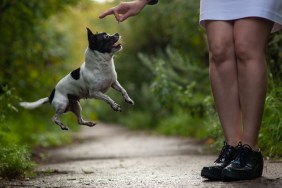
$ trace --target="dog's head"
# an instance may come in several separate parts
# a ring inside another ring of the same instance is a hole
[[[120,43],[118,43],[119,39],[120,39],[120,35],[117,33],[113,35],[109,35],[106,33],[105,32],[101,33],[93,34],[91,30],[88,28],[87,27],[89,48],[94,51],[94,50],[98,51],[102,53],[108,53],[112,54],[122,49],[122,47]]]

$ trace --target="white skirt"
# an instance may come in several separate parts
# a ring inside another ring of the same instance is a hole
[[[205,28],[205,20],[234,20],[242,18],[251,17],[259,17],[267,19],[273,21],[274,25],[272,29],[272,32],[278,31],[282,26],[282,0],[201,0],[200,7],[200,24]]]

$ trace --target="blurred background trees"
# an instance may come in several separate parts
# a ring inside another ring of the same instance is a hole
[[[0,176],[11,178],[28,173],[33,166],[29,158],[32,146],[41,145],[58,145],[64,142],[68,142],[70,138],[59,134],[55,136],[50,130],[52,129],[44,114],[44,110],[40,110],[27,113],[18,108],[18,104],[20,97],[25,98],[34,99],[40,96],[45,95],[49,92],[49,86],[54,83],[52,79],[56,78],[56,70],[60,62],[65,61],[70,51],[67,38],[67,35],[57,29],[52,29],[52,25],[48,24],[48,19],[59,12],[64,10],[67,6],[76,4],[77,0],[60,1],[52,0],[42,1],[30,0],[14,1],[2,0],[0,3],[0,60],[1,65],[0,78],[0,145]]]
[[[82,101],[83,113],[86,118],[98,121],[119,123],[133,129],[144,129],[168,135],[191,136],[205,141],[215,147],[222,144],[223,138],[216,114],[209,84],[208,73],[208,56],[204,31],[198,24],[199,2],[191,0],[184,1],[180,0],[167,1],[161,0],[157,6],[147,6],[140,15],[118,24],[113,17],[108,17],[102,20],[98,20],[98,15],[109,7],[117,4],[117,2],[103,4],[88,0],[74,0],[62,1],[50,0],[42,1],[30,0],[14,1],[2,0],[0,4],[0,61],[1,65],[0,78],[0,143],[1,153],[8,153],[0,156],[0,176],[7,176],[7,172],[12,170],[16,172],[13,176],[26,173],[34,165],[30,163],[29,155],[36,146],[45,147],[56,146],[71,142],[70,132],[62,132],[50,119],[53,114],[52,108],[47,105],[30,112],[18,107],[18,102],[24,100],[32,101],[49,95],[55,85],[61,78],[80,65],[84,59],[84,51],[87,45],[86,26],[97,32],[121,33],[124,49],[115,58],[116,67],[120,83],[124,86],[135,102],[133,107],[125,103],[119,93],[111,90],[107,93],[123,107],[123,113],[116,113],[104,102],[93,100]],[[269,89],[260,139],[262,150],[266,156],[276,157],[282,155],[282,120],[281,116],[282,108],[282,63],[282,33],[280,32],[271,36],[268,48],[269,78]],[[73,115],[66,115],[62,119],[75,130],[79,129]],[[22,157],[12,158],[7,154],[14,154]]]

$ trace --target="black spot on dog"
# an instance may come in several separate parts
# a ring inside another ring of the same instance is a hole
[[[77,69],[71,72],[71,77],[76,80],[78,80],[80,77],[80,68]]]
[[[55,89],[53,89],[49,97],[49,101],[51,104],[54,98],[55,93]]]

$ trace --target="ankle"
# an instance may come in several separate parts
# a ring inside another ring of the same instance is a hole
[[[226,144],[231,146],[236,147],[242,142],[238,140],[228,140],[227,139]]]
[[[250,146],[250,147],[252,150],[257,152],[261,150],[260,149],[258,145],[258,143],[255,143],[244,140],[242,140],[242,145],[246,145]]]

